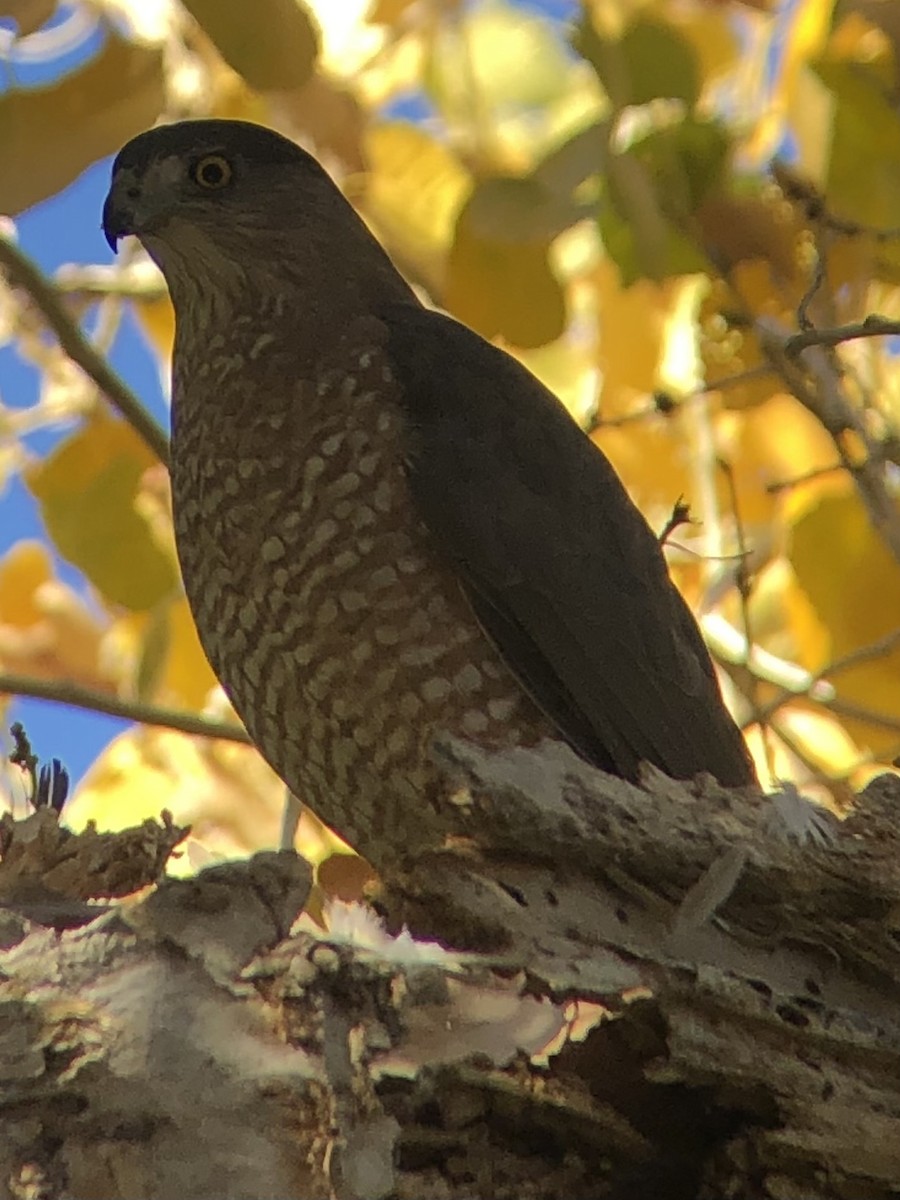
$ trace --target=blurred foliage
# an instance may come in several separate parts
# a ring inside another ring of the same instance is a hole
[[[766,784],[781,776],[837,806],[900,748],[900,577],[896,466],[900,444],[900,361],[887,339],[865,337],[790,355],[788,337],[900,312],[900,108],[900,6],[888,0],[573,0],[567,23],[502,0],[257,0],[251,7],[236,0],[81,0],[75,7],[103,33],[99,51],[50,86],[17,86],[13,57],[35,39],[55,7],[44,0],[17,0],[0,6],[17,24],[0,101],[0,210],[12,215],[67,186],[84,167],[154,120],[211,114],[266,122],[314,147],[422,295],[506,346],[551,386],[611,458],[653,525],[661,529],[680,495],[688,500],[697,523],[677,531],[669,547],[672,572],[701,619]],[[19,470],[40,504],[51,545],[85,574],[88,601],[58,581],[45,546],[20,542],[0,562],[0,670],[63,678],[145,702],[225,715],[227,707],[202,657],[177,580],[165,473],[44,336],[34,302],[0,289],[0,334],[43,372],[41,402],[27,412],[0,405],[0,480]],[[190,858],[274,841],[281,788],[249,748],[137,727],[106,750],[72,802],[72,816],[122,824],[167,805],[196,828]],[[73,315],[132,304],[163,367],[172,344],[172,309],[131,265],[93,273],[91,287],[65,286]],[[299,832],[304,851],[328,864],[319,883],[331,895],[354,894],[367,876],[307,814]],[[24,434],[67,418],[78,422],[43,460],[25,450]],[[399,120],[396,105],[409,99],[428,119]]]

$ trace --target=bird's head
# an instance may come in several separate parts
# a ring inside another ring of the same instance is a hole
[[[213,283],[243,287],[256,276],[278,279],[279,283],[314,290],[324,281],[343,280],[347,292],[370,293],[397,273],[333,182],[314,158],[292,142],[269,129],[243,121],[197,120],[163,126],[139,134],[124,146],[113,163],[111,185],[103,210],[103,231],[113,250],[122,236],[135,234],[164,272],[178,307],[179,293],[187,300]]]
[[[268,129],[246,122],[215,120],[187,121],[146,131],[126,144],[113,162],[111,186],[103,210],[103,231],[113,250],[124,235],[134,234],[153,252],[168,245],[185,248],[198,234],[227,250],[230,242],[238,242],[255,231],[265,231],[282,207],[307,207],[317,194],[334,192],[334,186],[313,158],[289,140]]]

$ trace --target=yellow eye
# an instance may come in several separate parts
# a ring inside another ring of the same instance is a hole
[[[232,167],[226,158],[219,154],[209,154],[197,160],[191,167],[190,174],[193,181],[203,188],[209,190],[218,190],[224,188],[230,183],[232,176]]]

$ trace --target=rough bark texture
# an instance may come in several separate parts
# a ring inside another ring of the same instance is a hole
[[[507,1198],[874,1198],[900,1195],[900,848],[895,824],[900,781],[887,775],[870,786],[828,844],[800,844],[786,837],[771,803],[716,787],[697,789],[654,777],[641,789],[591,770],[557,745],[493,758],[454,742],[439,748],[474,839],[385,879],[378,903],[392,929],[407,920],[415,933],[466,950],[455,955],[369,930],[321,934],[291,925],[307,894],[309,871],[291,854],[271,854],[205,871],[192,882],[166,881],[142,901],[107,907],[95,921],[60,933],[8,883],[20,826],[4,830],[0,972],[0,1197],[159,1198],[179,1197]],[[50,814],[38,814],[49,862],[59,862]],[[93,895],[83,878],[71,896]],[[41,857],[31,850],[37,889]]]

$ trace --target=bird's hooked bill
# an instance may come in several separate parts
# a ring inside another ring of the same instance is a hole
[[[102,229],[106,240],[113,252],[117,252],[119,240],[131,232],[128,219],[117,200],[114,184],[104,203],[102,218]]]

